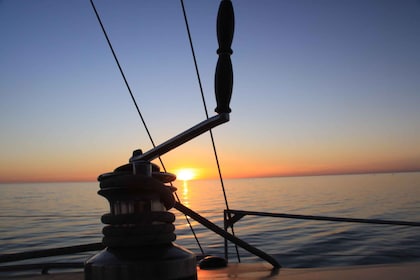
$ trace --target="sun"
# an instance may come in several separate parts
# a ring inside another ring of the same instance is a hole
[[[177,178],[177,179],[185,181],[191,180],[195,178],[196,177],[196,173],[193,169],[189,168],[184,168],[177,170],[176,174]]]

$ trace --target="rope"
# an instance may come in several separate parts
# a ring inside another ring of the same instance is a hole
[[[175,220],[175,215],[167,211],[158,211],[152,210],[152,200],[160,201],[169,211],[175,204],[175,199],[172,192],[175,188],[170,188],[160,181],[151,177],[140,175],[134,175],[121,171],[117,171],[109,176],[99,178],[100,182],[100,189],[99,194],[108,199],[111,205],[111,212],[101,216],[102,223],[109,225],[103,228],[103,244],[111,248],[118,247],[146,246],[160,244],[169,244],[177,238],[174,232],[175,228],[172,224]]]
[[[91,5],[94,11],[103,33],[105,37],[109,47],[113,55],[115,61],[118,67],[122,77],[124,81],[131,98],[139,116],[148,136],[151,143],[154,148],[157,147],[155,143],[149,129],[141,112],[134,96],[129,85],[118,59],[111,43],[98,12],[93,1],[94,0],[90,0]],[[204,255],[204,252],[194,230],[190,221],[186,215],[185,216],[186,220],[199,247],[202,254]],[[163,169],[166,173],[166,168],[161,157],[158,158]],[[175,196],[179,202],[178,195],[175,192]],[[172,181],[169,185],[173,186]]]
[[[102,223],[111,225],[103,228],[103,244],[109,247],[121,247],[144,246],[148,246],[152,244],[169,244],[176,239],[176,235],[174,233],[175,228],[172,224],[175,219],[175,214],[166,211],[154,212],[149,212],[134,214],[128,214],[114,215],[110,213],[105,214],[101,217]]]
[[[206,117],[208,120],[209,116],[207,106],[205,98],[203,89],[197,61],[193,44],[190,30],[189,25],[183,0],[180,0],[182,8],[184,19],[188,37],[194,63],[195,69],[200,90],[203,105]],[[228,200],[225,189],[224,182],[218,157],[218,155],[212,130],[209,130],[213,151],[215,158],[216,163],[220,182],[224,198],[226,209],[229,210]],[[238,248],[238,247],[235,243],[235,247],[238,261],[240,262],[240,258]],[[233,224],[231,227],[232,233],[235,237],[235,235]]]

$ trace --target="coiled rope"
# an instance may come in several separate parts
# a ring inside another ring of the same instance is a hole
[[[166,179],[162,176],[154,177],[138,174],[133,175],[129,164],[116,169],[111,173],[107,173],[99,176],[100,186],[99,194],[109,200],[111,207],[110,213],[104,214],[101,218],[102,223],[109,225],[103,228],[103,244],[111,248],[122,247],[132,247],[169,244],[176,239],[175,228],[172,223],[175,221],[175,215],[167,211],[175,206],[175,200],[173,193],[176,188],[165,185]],[[163,203],[165,209],[157,210],[152,210],[152,204],[154,200]],[[163,182],[157,178],[164,178]],[[174,180],[175,176],[169,179]]]

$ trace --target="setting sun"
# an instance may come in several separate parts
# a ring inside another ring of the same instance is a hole
[[[194,169],[188,168],[184,168],[176,171],[176,173],[177,179],[185,181],[191,180],[195,178],[196,177],[196,173]]]

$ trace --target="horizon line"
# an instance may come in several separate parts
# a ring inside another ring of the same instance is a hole
[[[223,178],[227,180],[242,179],[256,179],[261,178],[300,177],[306,177],[329,176],[352,175],[384,174],[403,173],[413,173],[420,172],[420,169],[411,169],[407,170],[388,170],[366,171],[359,171],[337,172],[308,172],[285,174],[271,174],[251,176],[227,176]],[[88,183],[99,182],[96,180],[67,180],[19,180],[1,181],[0,179],[0,184],[20,184],[43,183]],[[215,180],[218,180],[218,177],[209,177],[207,178],[201,178],[189,180],[190,181]]]

